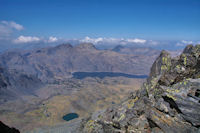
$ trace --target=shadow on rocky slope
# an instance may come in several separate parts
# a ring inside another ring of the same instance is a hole
[[[11,128],[6,125],[0,121],[0,132],[3,133],[20,133],[19,130],[15,129],[16,128]]]

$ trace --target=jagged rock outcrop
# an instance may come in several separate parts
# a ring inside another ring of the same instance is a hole
[[[149,77],[140,90],[135,93],[130,95],[122,104],[113,106],[106,110],[99,113],[94,114],[88,119],[83,121],[82,124],[81,131],[87,133],[126,133],[147,132],[151,132],[158,133],[162,132],[167,133],[179,133],[200,132],[200,45],[192,46],[193,45],[188,45],[180,56],[175,58],[171,58],[170,54],[163,50],[160,55],[156,60],[153,65]]]

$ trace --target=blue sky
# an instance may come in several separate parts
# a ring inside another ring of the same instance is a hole
[[[9,37],[13,39],[21,36],[25,37],[27,36],[31,37],[46,38],[51,37],[72,39],[75,38],[83,38],[87,36],[91,38],[97,38],[101,37],[108,38],[139,38],[147,40],[159,40],[172,41],[176,40],[199,41],[200,39],[200,0],[0,0],[0,22],[5,21],[8,23],[13,22],[24,27],[20,30],[15,28],[10,29]],[[1,30],[0,33],[0,39],[5,36],[1,37]],[[0,28],[2,27],[3,23]]]

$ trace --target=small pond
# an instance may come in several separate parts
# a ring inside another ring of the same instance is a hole
[[[67,114],[63,116],[63,120],[68,121],[72,120],[79,117],[79,115],[75,113],[70,113],[68,114]]]

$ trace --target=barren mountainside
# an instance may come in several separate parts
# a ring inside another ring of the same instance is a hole
[[[39,87],[43,86],[43,83],[36,77],[32,75],[28,75],[24,73],[20,72],[18,72],[15,70],[8,70],[5,68],[0,67],[0,104],[5,102],[9,100],[13,100],[17,98],[20,98],[21,95],[29,95],[34,94],[34,93]]]

